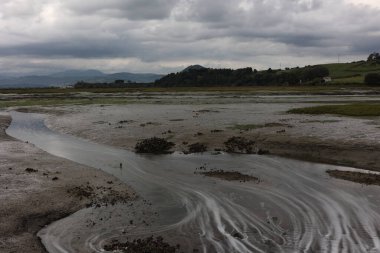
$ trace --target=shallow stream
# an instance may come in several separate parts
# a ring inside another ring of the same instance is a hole
[[[114,175],[136,190],[140,198],[132,203],[98,208],[86,208],[68,217],[53,223],[38,233],[49,253],[83,252],[104,252],[102,248],[110,239],[144,238],[151,235],[163,237],[172,244],[180,244],[182,252],[330,252],[380,252],[379,230],[380,226],[380,187],[362,185],[330,178],[325,172],[328,169],[350,169],[334,166],[303,162],[270,156],[218,154],[186,155],[177,153],[163,156],[142,156],[117,148],[93,143],[83,139],[51,131],[44,124],[45,115],[12,112],[13,122],[6,132],[11,136],[31,143],[51,154],[102,170]],[[261,178],[259,182],[234,182],[206,177],[194,173],[201,165],[211,169],[234,170]]]

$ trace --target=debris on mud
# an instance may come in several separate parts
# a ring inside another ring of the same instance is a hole
[[[207,170],[206,164],[196,169],[196,173],[195,171],[194,174],[199,174],[204,176],[217,178],[229,181],[237,181],[242,182],[253,181],[260,182],[260,179],[254,176],[243,174],[241,172],[235,171],[227,171],[220,169],[215,169]],[[197,172],[198,170],[201,172]]]
[[[117,240],[112,240],[110,244],[108,244],[103,247],[105,251],[115,251],[125,253],[147,253],[145,252],[154,253],[174,253],[179,251],[180,245],[172,246],[164,241],[160,236],[155,238],[153,236],[143,239],[136,239],[132,241],[128,241],[124,243],[122,243]]]
[[[167,131],[162,133],[163,135],[167,134],[171,134],[174,133],[170,130]]]
[[[122,120],[117,123],[119,124],[130,124],[136,122],[133,120]]]
[[[131,200],[132,196],[128,192],[120,191],[115,190],[110,187],[99,186],[95,187],[88,184],[86,185],[78,186],[68,190],[67,191],[69,194],[82,200],[88,200],[87,207],[93,206],[98,207],[110,205],[114,205],[120,203],[127,203],[127,201]]]
[[[170,149],[175,146],[175,144],[164,139],[163,138],[153,137],[154,138],[145,139],[139,142],[135,145],[135,152],[138,153],[144,153],[161,154],[165,154],[170,153]]]
[[[193,113],[218,113],[221,111],[215,110],[206,109],[202,109],[197,111],[195,110],[194,109]]]
[[[188,144],[188,149],[187,153],[202,153],[207,151],[207,146],[205,144],[201,143],[194,143],[189,145]]]
[[[224,144],[226,148],[226,152],[235,153],[243,153],[250,154],[254,153],[254,148],[255,142],[251,140],[249,140],[243,137],[231,137],[225,142],[224,143]]]
[[[67,190],[68,193],[79,198],[81,200],[84,198],[90,199],[91,198],[95,195],[93,187],[86,185],[88,186],[78,186],[71,189]]]
[[[242,182],[253,181],[259,181],[259,178],[241,173],[237,171],[226,171],[219,169],[221,170],[212,170],[204,172],[198,173],[205,176],[217,178],[229,181],[238,181]]]
[[[106,124],[110,122],[102,121],[96,121],[91,123],[96,124]]]
[[[340,179],[354,182],[369,185],[380,185],[380,174],[370,173],[366,173],[354,171],[349,171],[331,170],[327,170],[326,173],[327,173],[332,177]]]
[[[151,126],[158,126],[162,124],[158,122],[147,122],[145,123],[140,124],[140,127]]]
[[[286,124],[274,122],[270,123],[260,124],[236,124],[233,126],[228,128],[242,131],[248,131],[262,128],[266,128],[283,127],[292,128],[293,126]]]

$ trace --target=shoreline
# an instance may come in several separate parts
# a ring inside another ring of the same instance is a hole
[[[112,195],[116,192],[117,200],[130,201],[136,198],[136,193],[117,178],[99,170],[80,165],[62,158],[55,157],[41,150],[30,144],[19,141],[7,135],[5,131],[11,122],[10,115],[0,115],[0,149],[2,153],[0,169],[0,183],[1,191],[0,200],[2,204],[0,208],[0,252],[24,253],[27,248],[29,253],[47,252],[36,234],[44,227],[90,205],[114,203],[115,199]],[[89,185],[93,191],[91,195],[96,197],[94,200],[74,191],[79,188]],[[105,203],[97,203],[96,196],[100,196]],[[106,182],[113,181],[112,187]]]
[[[380,144],[376,138],[372,140],[371,135],[377,136],[379,121],[345,117],[296,115],[268,114],[264,120],[270,120],[269,124],[261,123],[254,125],[240,125],[254,128],[246,130],[228,127],[223,117],[227,117],[231,114],[224,115],[223,109],[227,107],[226,105],[214,106],[196,106],[196,109],[205,109],[196,111],[185,107],[175,110],[173,115],[167,116],[172,111],[155,115],[159,109],[145,115],[135,104],[127,107],[109,106],[86,106],[74,111],[69,107],[57,117],[49,113],[45,122],[49,128],[64,134],[68,134],[93,141],[97,143],[108,145],[134,152],[134,145],[143,139],[154,137],[161,137],[175,144],[173,151],[188,153],[189,145],[196,143],[206,144],[208,151],[214,151],[225,150],[224,142],[233,136],[241,137],[255,142],[255,148],[265,151],[269,151],[269,154],[304,161],[351,167],[375,171],[380,171]],[[361,138],[367,127],[372,134],[365,138]],[[142,105],[144,110],[156,110],[152,105]],[[126,113],[121,108],[132,111]],[[355,131],[360,128],[362,132]]]
[[[294,139],[289,137],[282,139],[275,139],[271,140],[270,138],[262,143],[262,147],[269,150],[271,155],[294,159],[304,161],[311,162],[362,169],[373,171],[380,171],[380,145],[376,145],[364,143],[345,142],[337,141],[329,141],[317,139],[303,138]]]

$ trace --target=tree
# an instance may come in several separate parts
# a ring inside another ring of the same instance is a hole
[[[303,70],[302,80],[306,81],[310,81],[318,78],[322,78],[328,76],[329,76],[329,71],[326,67],[320,66],[315,66],[311,67],[306,67],[304,71]]]
[[[365,84],[369,85],[380,86],[380,74],[378,73],[368,73],[365,77]]]
[[[378,52],[374,52],[370,54],[367,59],[368,62],[375,62],[380,63],[380,54]]]

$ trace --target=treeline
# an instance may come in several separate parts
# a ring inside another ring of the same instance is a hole
[[[209,68],[193,69],[176,73],[171,73],[156,81],[154,85],[163,87],[180,86],[226,86],[273,85],[308,85],[319,84],[323,82],[323,77],[329,76],[329,71],[326,67],[320,66],[308,66],[303,68],[297,68],[282,70],[274,70],[270,69],[263,71],[258,71],[251,68],[243,68],[234,70],[230,69],[211,69]]]
[[[380,86],[380,73],[369,73],[367,74],[366,75],[364,81],[365,84],[372,86]],[[380,64],[380,53],[376,52],[375,52],[373,53],[372,53],[368,56],[367,61],[368,62],[372,64]]]
[[[371,63],[373,63],[380,64],[380,53],[376,52],[375,52],[373,53],[372,53],[368,56],[367,61]]]
[[[130,81],[124,82],[124,80],[117,80],[111,83],[92,83],[88,82],[80,81],[75,84],[74,83],[74,88],[78,89],[97,88],[119,88],[136,87],[151,86],[151,84],[145,83],[138,83]]]

